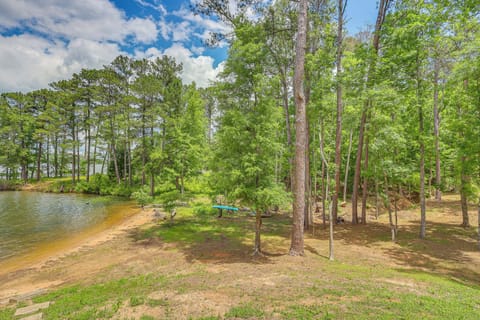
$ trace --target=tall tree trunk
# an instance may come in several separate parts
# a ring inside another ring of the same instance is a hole
[[[466,168],[465,167],[467,159],[465,156],[462,156],[461,163],[461,185],[460,189],[461,203],[462,218],[462,222],[461,226],[465,228],[470,226],[469,222],[468,207],[468,190],[469,178],[466,172]]]
[[[325,164],[322,160],[321,174],[322,180],[321,179],[322,205],[322,223],[324,228],[326,228],[326,200],[326,191],[325,170]],[[323,150],[323,129],[321,129],[320,134],[320,150]]]
[[[127,140],[124,141],[123,164],[123,175],[124,185],[126,186],[128,185],[127,172]]]
[[[61,145],[60,162],[60,177],[63,177],[63,173],[65,161],[65,147]],[[64,131],[63,138],[64,143],[66,139],[66,135]]]
[[[343,37],[343,17],[345,8],[344,4],[344,0],[338,0],[338,5],[337,9],[338,13],[337,42],[336,65],[336,75],[337,79],[336,84],[336,99],[337,103],[336,118],[336,128],[335,151],[335,188],[332,199],[332,215],[335,221],[337,222],[338,200],[340,189],[341,159],[341,149],[342,127],[342,115],[343,111],[342,90],[342,57],[343,49],[342,51]]]
[[[326,208],[327,200],[326,202],[328,191],[328,185],[329,181],[326,181],[325,176],[325,171],[327,171],[327,176],[328,178],[328,173],[327,168],[325,165],[326,161],[323,161],[323,157],[320,153],[322,159],[322,220],[323,228],[326,228],[326,220],[327,222],[326,213]],[[320,152],[323,150],[325,141],[324,142],[325,127],[323,124],[323,119],[320,119],[320,129],[318,134],[319,138]]]
[[[307,121],[306,139],[306,143],[305,166],[305,197],[306,201],[305,206],[304,229],[305,230],[310,230],[310,228],[313,223],[311,212],[311,199],[310,194],[311,196],[310,163],[310,147],[309,126]]]
[[[54,177],[57,178],[58,176],[59,171],[58,164],[58,136],[59,135],[55,134],[54,141]]]
[[[150,175],[150,196],[152,196],[153,197],[155,193],[155,180],[154,175],[152,172]]]
[[[142,153],[141,157],[142,163],[142,182],[141,180],[142,185],[145,185],[146,183],[146,174],[145,170],[146,162],[146,137],[145,118],[145,111],[143,107],[142,118]]]
[[[347,161],[345,169],[344,187],[343,196],[343,202],[345,202],[346,204],[347,198],[347,192],[348,178],[350,162],[352,145],[353,135],[353,127],[350,132],[349,143],[347,155]]]
[[[419,135],[420,157],[420,207],[421,211],[420,232],[420,238],[424,239],[426,235],[426,211],[425,188],[425,156],[424,121],[423,108],[421,98],[421,87],[420,80],[421,82],[420,68],[419,53],[417,48],[417,53],[416,62],[417,66],[416,75],[417,84],[416,91],[416,101],[418,106],[419,122]]]
[[[293,169],[293,160],[291,155],[292,147],[292,137],[290,119],[289,106],[288,87],[286,71],[280,70],[282,86],[282,95],[283,105],[285,120],[286,129],[287,143],[288,156],[289,170],[289,174],[287,183],[287,188],[292,189]]]
[[[387,207],[389,216],[389,222],[391,230],[391,238],[394,243],[396,240],[396,234],[397,234],[395,225],[393,221],[391,205],[389,191],[389,186],[388,182],[387,175],[388,174],[384,173],[385,191],[385,206]]]
[[[378,220],[379,214],[379,195],[378,180],[376,174],[374,179],[375,191],[375,216],[376,220]]]
[[[367,117],[368,110],[371,106],[372,102],[370,97],[368,97],[363,108],[361,118],[359,132],[359,142],[357,151],[357,155],[353,185],[352,196],[352,224],[358,224],[358,191],[361,174],[361,165],[363,145],[364,137],[364,133]],[[373,46],[374,54],[369,62],[367,73],[366,86],[367,90],[374,86],[372,79],[372,75],[375,73],[375,69],[379,48],[380,38],[380,34],[391,0],[380,0],[378,10],[373,39]]]
[[[441,201],[441,166],[440,155],[439,140],[440,118],[438,102],[438,96],[439,92],[438,88],[439,76],[439,64],[437,58],[434,63],[434,123],[434,127],[435,149],[435,198],[437,201]]]
[[[108,154],[109,156],[111,146],[109,145],[108,145],[107,149],[107,153],[106,151],[103,158],[101,169],[101,172],[100,172],[102,176],[104,173],[105,164],[106,162]]]
[[[86,127],[87,125],[86,136],[86,147],[85,145],[86,153],[86,181],[89,182],[90,178],[90,157],[91,137],[91,128],[89,123],[90,121],[90,100],[87,107],[87,120]]]
[[[262,212],[259,208],[256,209],[255,236],[255,240],[253,256],[257,256],[262,254],[261,249],[261,236],[262,216]]]
[[[131,148],[131,144],[129,140],[128,147],[128,170],[129,176],[128,178],[129,182],[129,186],[132,186],[133,181],[132,166]]]
[[[114,163],[114,167],[116,178],[117,183],[120,184],[121,181],[119,169],[117,157],[116,155],[117,153],[114,142],[115,140],[116,139],[112,139],[111,146],[111,158],[113,158]]]
[[[367,199],[368,197],[368,175],[366,174],[363,178],[362,193],[363,191],[362,198],[362,224],[366,224]],[[364,167],[363,169],[365,174],[366,172],[367,172],[369,163],[369,138],[367,135],[365,146],[365,151]]]
[[[420,203],[421,213],[420,238],[424,240],[426,233],[426,213],[425,190],[425,150],[423,134],[424,130],[423,110],[421,104],[418,108],[419,115],[419,119],[420,151]]]
[[[295,256],[304,254],[304,224],[305,198],[305,178],[306,132],[307,117],[306,116],[306,105],[303,85],[305,72],[304,64],[305,62],[306,40],[307,16],[307,0],[300,0],[298,8],[298,28],[296,46],[294,85],[294,92],[296,108],[296,116],[295,123],[296,133],[295,156],[295,165],[293,187],[294,192],[292,236],[289,254]]]
[[[78,125],[77,127],[76,134],[76,138],[77,144],[76,142],[77,150],[77,182],[79,182],[80,181],[81,167],[80,147],[79,129]]]
[[[321,142],[320,147],[320,152],[322,159],[322,161],[326,169],[326,189],[324,197],[323,206],[324,215],[327,206],[325,204],[329,202],[324,198],[329,198],[329,185],[330,181],[329,176],[329,168],[328,163],[323,149],[323,145]],[[329,260],[333,261],[334,259],[334,248],[333,229],[334,219],[332,214],[332,210],[328,209],[329,215]],[[323,125],[321,131],[322,133],[323,131]],[[323,141],[323,136],[322,139]]]
[[[50,136],[47,136],[46,147],[46,167],[47,173],[46,171],[47,177],[48,178],[50,178]]]
[[[42,146],[42,142],[39,142],[38,144],[37,157],[36,180],[39,181],[40,181],[41,175],[41,164]]]
[[[480,251],[480,197],[479,197],[477,209],[477,214],[478,228],[477,233],[478,231],[478,248]]]
[[[76,135],[75,126],[73,123],[72,130],[72,168],[71,172],[72,176],[72,181],[73,185],[75,185],[76,177]]]
[[[361,118],[359,133],[359,140],[356,159],[355,166],[352,195],[352,224],[358,224],[358,197],[360,180],[361,170],[361,163],[363,148],[364,134],[367,116],[367,111],[365,107]]]
[[[96,162],[97,150],[98,132],[98,127],[95,133],[94,142],[93,152],[92,161],[93,162],[92,173],[94,176],[96,173]]]
[[[397,194],[394,193],[393,195],[394,203],[394,219],[395,237],[399,236],[398,235],[398,215],[397,198]]]

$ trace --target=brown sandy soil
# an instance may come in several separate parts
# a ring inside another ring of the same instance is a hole
[[[0,274],[0,300],[40,288],[52,288],[74,283],[88,284],[142,274],[162,274],[176,277],[176,281],[165,285],[164,289],[150,293],[148,298],[158,301],[165,301],[165,305],[132,307],[125,303],[121,305],[116,319],[137,318],[147,313],[156,317],[183,319],[192,314],[199,316],[223,314],[233,306],[250,301],[253,295],[261,304],[262,298],[268,291],[268,302],[281,307],[289,295],[300,297],[299,303],[310,304],[309,298],[301,299],[301,292],[321,282],[322,290],[332,290],[332,297],[336,298],[334,283],[340,281],[348,281],[348,274],[341,274],[349,265],[358,266],[373,274],[377,281],[404,292],[424,292],[422,284],[408,278],[394,278],[384,274],[385,267],[397,270],[420,270],[454,279],[460,282],[480,284],[480,254],[476,248],[475,229],[460,229],[461,218],[458,196],[445,196],[441,204],[429,201],[427,215],[427,240],[418,240],[419,210],[414,209],[399,211],[399,242],[391,243],[387,215],[383,213],[377,221],[369,220],[367,226],[344,224],[335,227],[335,265],[325,264],[328,256],[328,232],[318,223],[314,235],[308,232],[305,243],[306,257],[297,258],[286,255],[290,242],[288,225],[280,236],[273,236],[263,241],[264,258],[254,258],[250,255],[252,247],[250,243],[232,244],[228,238],[189,245],[178,243],[165,243],[156,238],[136,242],[134,235],[137,228],[146,222],[142,229],[151,225],[152,211],[146,211],[136,215],[114,230],[98,236],[68,254],[64,254],[32,267]],[[470,219],[472,225],[477,224],[476,211],[472,208]],[[338,271],[338,277],[330,279],[325,275],[332,274],[331,267]],[[264,232],[268,234],[269,224],[265,221]],[[452,228],[455,232],[450,237],[446,236]],[[374,213],[374,208],[369,211],[370,218]]]
[[[111,242],[125,234],[129,230],[145,224],[152,220],[152,213],[147,210],[143,211],[134,207],[124,209],[130,211],[125,219],[112,227],[106,230],[100,225],[79,234],[73,235],[70,239],[61,240],[47,246],[38,248],[35,252],[28,255],[0,262],[0,302],[11,297],[42,289],[54,287],[69,281],[69,279],[75,280],[90,276],[109,263],[102,258],[101,245],[107,242]],[[96,252],[98,257],[87,261],[87,265],[84,266],[73,264],[78,267],[70,266],[66,267],[63,263],[77,256]],[[36,278],[41,275],[45,273],[52,274],[57,276]],[[57,272],[51,270],[59,265]],[[114,256],[111,263],[115,263]]]

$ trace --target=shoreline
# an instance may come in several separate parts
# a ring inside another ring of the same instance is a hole
[[[107,218],[104,222],[93,227],[78,233],[68,238],[41,245],[32,252],[19,256],[10,258],[0,262],[0,305],[7,303],[12,297],[19,296],[38,290],[44,290],[64,283],[58,279],[40,287],[38,284],[32,283],[26,286],[20,286],[13,289],[4,287],[10,282],[15,281],[16,276],[26,272],[39,270],[68,256],[84,250],[90,250],[101,244],[105,243],[114,239],[123,233],[151,222],[153,218],[151,210],[143,210],[131,204],[121,208],[122,211],[112,217]]]

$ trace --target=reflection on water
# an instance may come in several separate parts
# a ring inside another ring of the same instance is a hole
[[[71,235],[103,223],[118,211],[118,206],[121,202],[115,199],[75,194],[56,194],[29,192],[0,192],[0,260],[23,254],[31,251],[43,244],[53,241],[67,238]]]

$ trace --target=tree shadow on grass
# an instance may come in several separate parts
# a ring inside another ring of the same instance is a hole
[[[269,236],[289,237],[289,227],[285,216],[279,215],[263,220],[262,233],[263,255],[252,256],[253,249],[255,218],[239,215],[231,215],[220,218],[208,216],[197,216],[189,218],[182,218],[171,221],[162,221],[155,226],[145,230],[136,229],[130,235],[136,245],[163,247],[170,245],[182,252],[188,262],[199,261],[209,263],[249,263],[258,264],[273,263],[272,258],[284,255],[269,245],[268,250],[264,249]]]
[[[336,241],[340,241],[344,244],[368,247],[380,251],[398,264],[402,266],[440,275],[446,275],[454,279],[463,279],[480,285],[480,253],[477,260],[473,254],[478,251],[476,244],[476,232],[474,228],[462,228],[455,224],[427,222],[427,231],[426,240],[419,239],[419,221],[409,221],[408,225],[399,226],[398,237],[395,245],[391,245],[391,231],[388,225],[371,221],[368,225],[358,225],[344,224],[335,226],[334,237]],[[328,241],[328,229],[317,234],[315,238]]]

